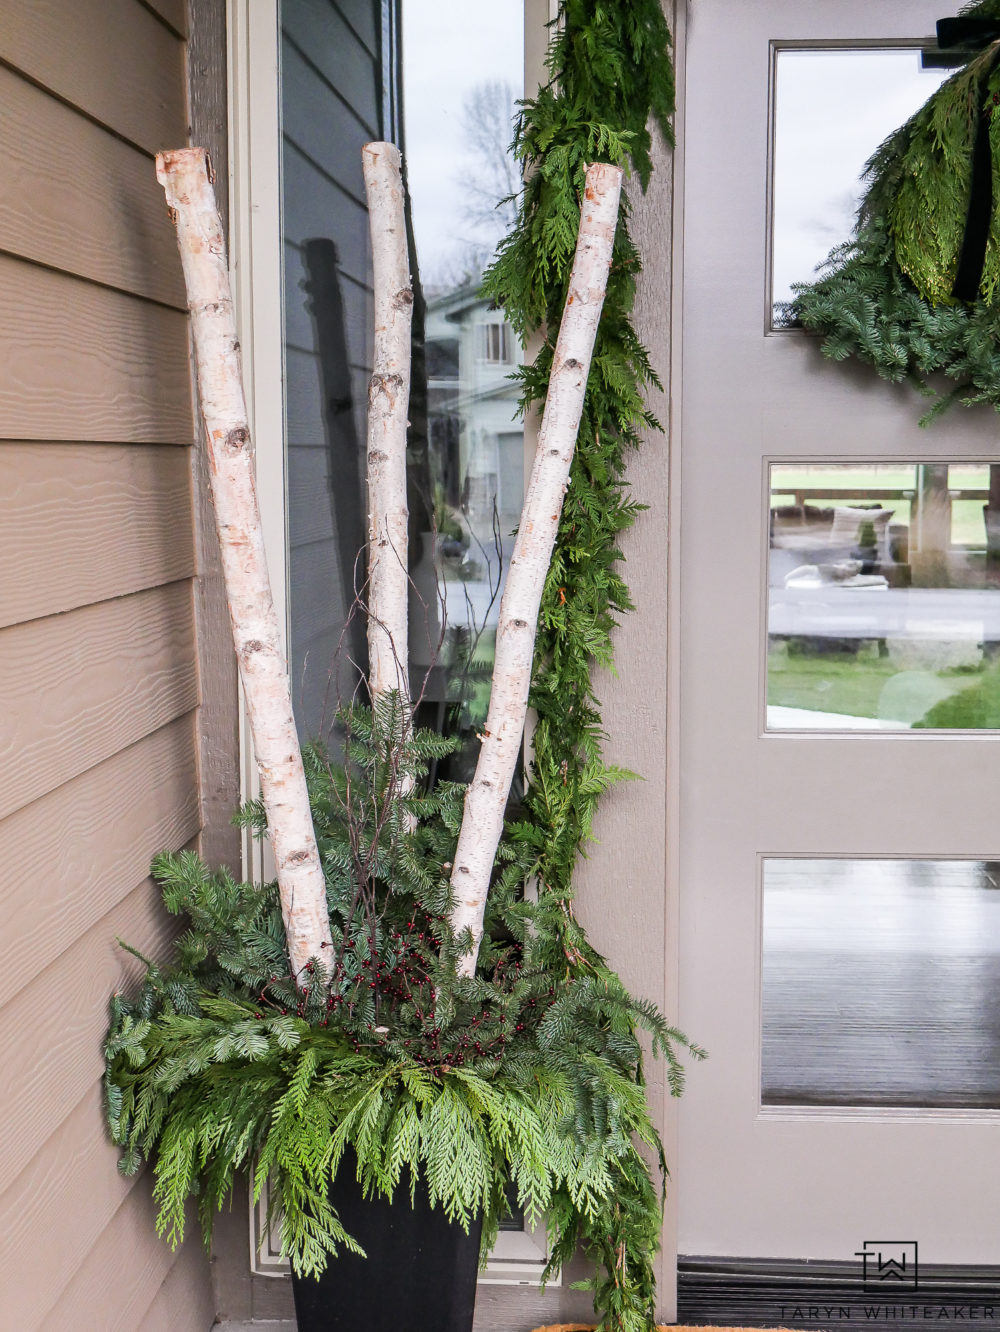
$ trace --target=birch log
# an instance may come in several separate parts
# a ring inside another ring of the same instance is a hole
[[[190,148],[157,154],[156,171],[175,220],[190,311],[199,400],[208,451],[211,484],[228,603],[277,874],[288,949],[293,973],[301,985],[309,958],[324,959],[332,948],[324,879],[314,833],[301,754],[292,713],[289,681],[267,570],[255,484],[253,451],[243,390],[241,367],[223,233],[204,149]]]
[[[456,933],[471,930],[472,947],[459,962],[460,975],[474,976],[483,927],[484,911],[510,785],[517,765],[525,719],[540,601],[552,553],[580,423],[595,339],[605,295],[617,222],[622,170],[600,162],[588,167],[576,252],[556,347],[537,447],[499,613],[490,702],[475,774],[466,794],[462,824],[451,875],[453,898],[451,924]]]
[[[369,682],[373,700],[396,689],[404,709],[408,709],[408,516],[406,486],[406,439],[410,381],[411,335],[413,297],[409,268],[400,154],[393,144],[377,142],[364,145],[362,155],[372,243],[375,329],[373,371],[369,385],[367,440]]]

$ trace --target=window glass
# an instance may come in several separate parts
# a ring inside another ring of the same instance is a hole
[[[509,377],[520,359],[516,340],[504,320],[479,294],[482,271],[511,222],[519,175],[508,149],[523,82],[523,0],[498,0],[487,8],[453,0],[405,0],[401,32],[394,28],[395,6],[370,0],[281,0],[282,210],[290,660],[295,712],[302,737],[328,737],[338,704],[354,697],[367,667],[365,624],[354,608],[365,577],[365,418],[373,339],[371,265],[360,148],[366,141],[396,135],[405,156],[415,302],[408,458],[410,529],[410,675],[420,723],[465,735],[468,748],[448,764],[446,776],[464,780],[476,759],[475,733],[485,716],[500,591],[523,493],[523,430],[516,413],[518,390]]]
[[[1000,864],[970,860],[850,859],[774,859],[763,862],[762,1026],[762,1103],[777,1106],[892,1106],[922,1108],[1000,1108],[1000,1026],[995,999],[1000,978]]]
[[[366,665],[365,630],[360,618],[352,615],[356,573],[363,579],[364,503],[365,411],[371,362],[372,323],[369,239],[361,156],[362,144],[381,137],[383,99],[378,8],[369,0],[281,0],[281,158],[288,559],[289,649],[293,704],[302,739],[327,736],[339,698],[350,698],[358,671]]]
[[[485,720],[500,594],[524,491],[524,433],[517,415],[518,387],[509,377],[521,355],[511,328],[479,293],[482,272],[516,215],[510,197],[519,187],[518,167],[508,152],[517,101],[523,89],[523,0],[501,0],[488,6],[469,5],[466,0],[408,0],[403,7],[403,65],[406,159],[420,291],[414,337],[423,339],[426,400],[421,404],[417,357],[411,411],[411,683],[414,696],[422,698],[417,721],[464,736],[464,748],[437,773],[458,781],[470,778],[479,749],[475,736]]]
[[[781,49],[776,56],[772,262],[772,300],[777,306],[791,299],[793,283],[810,281],[831,250],[849,239],[862,190],[861,177],[865,165],[875,148],[918,109],[951,71],[940,69],[923,69],[916,49],[878,50]],[[782,326],[780,308],[775,323]]]
[[[1000,466],[968,463],[902,463],[773,465],[770,470],[770,503],[768,516],[767,725],[770,730],[1000,729]]]

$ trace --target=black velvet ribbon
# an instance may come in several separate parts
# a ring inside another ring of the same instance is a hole
[[[978,298],[983,275],[993,213],[993,166],[990,127],[993,108],[987,97],[987,84],[1000,55],[999,47],[997,54],[983,72],[978,92],[978,115],[973,145],[970,196],[963,238],[952,296],[957,300],[970,303]],[[936,25],[938,47],[942,50],[960,48],[973,53],[1000,39],[1000,22],[990,19],[958,16],[939,20]]]

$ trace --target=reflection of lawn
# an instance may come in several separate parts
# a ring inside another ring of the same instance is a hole
[[[968,676],[961,682],[966,686],[932,707],[921,720],[914,723],[915,727],[957,729],[1000,729],[1000,667],[994,667],[979,673],[974,683],[970,683]]]
[[[866,718],[877,718],[880,695],[885,685],[899,670],[890,660],[873,656],[830,654],[821,656],[787,655],[779,648],[769,653],[768,686],[768,704]]]
[[[864,645],[856,655],[845,653],[813,654],[787,652],[783,645],[776,645],[768,656],[768,704],[855,717],[900,721],[917,727],[985,729],[1000,728],[1000,669],[920,671],[901,671],[899,663],[879,655],[875,646]],[[886,702],[891,695],[900,704],[906,702],[906,685],[911,684],[910,703],[923,698],[911,712]],[[888,695],[882,696],[890,680],[895,682]]]

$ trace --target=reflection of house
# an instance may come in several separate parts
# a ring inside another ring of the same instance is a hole
[[[519,356],[512,329],[471,284],[435,296],[428,301],[426,321],[429,433],[432,467],[449,503],[463,508],[474,530],[489,541],[494,501],[499,515],[501,535],[506,538],[518,520],[523,490],[523,431],[515,414],[520,389],[510,378]]]

